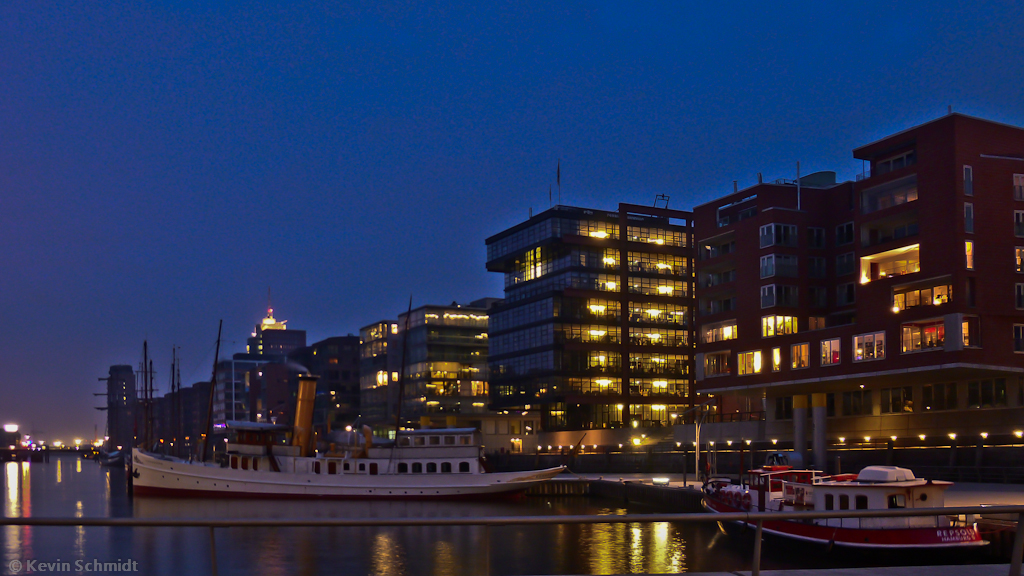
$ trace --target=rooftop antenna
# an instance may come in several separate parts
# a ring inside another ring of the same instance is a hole
[[[665,194],[657,194],[655,199],[654,206],[657,209],[659,202],[664,202],[664,208],[668,210],[668,205],[670,197]]]

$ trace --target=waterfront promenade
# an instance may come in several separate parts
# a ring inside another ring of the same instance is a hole
[[[1009,570],[1009,564],[974,564],[973,565],[927,566],[872,567],[854,568],[827,569],[829,576],[1005,576]],[[823,570],[818,570],[798,569],[800,570],[763,570],[759,573],[763,576],[814,576],[822,574]],[[689,572],[688,576],[748,576],[752,573],[749,571],[720,572]]]

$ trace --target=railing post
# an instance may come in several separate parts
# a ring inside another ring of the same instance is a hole
[[[1021,576],[1022,562],[1022,557],[1024,557],[1024,513],[1018,513],[1017,518],[1017,525],[1014,539],[1010,565],[1009,576]]]
[[[209,530],[210,536],[211,569],[212,576],[217,576],[218,574],[217,561],[215,543],[214,527],[210,526]]]
[[[756,524],[754,549],[751,572],[751,576],[759,576],[760,572],[761,544],[762,546],[762,533],[763,521],[759,518]]]

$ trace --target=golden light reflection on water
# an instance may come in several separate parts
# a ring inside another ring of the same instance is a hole
[[[450,542],[442,541],[438,541],[434,547],[433,572],[436,576],[444,576],[456,573],[459,567],[459,561]]]
[[[77,458],[76,463],[76,472],[81,474],[82,470],[82,460]]]
[[[677,573],[686,571],[685,541],[681,533],[670,523],[657,523],[650,525],[632,523],[628,524],[595,524],[581,527],[577,549],[590,574],[657,573]]]
[[[74,552],[80,559],[84,556],[85,546],[85,530],[83,526],[77,526],[75,531]],[[75,516],[77,518],[82,518],[84,514],[83,505],[82,501],[76,501]]]
[[[58,484],[62,482],[62,468],[60,459],[57,459],[56,474],[56,481]]]
[[[400,576],[406,574],[405,561],[405,552],[401,545],[396,541],[391,533],[386,531],[380,531],[375,535],[371,562],[372,573],[382,576]]]
[[[5,466],[5,476],[4,474],[6,488],[5,511],[5,516],[12,517],[20,516],[19,481],[20,477],[17,462],[8,462]]]

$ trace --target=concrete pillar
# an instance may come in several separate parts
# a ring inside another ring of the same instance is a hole
[[[827,397],[825,393],[816,393],[811,395],[813,430],[812,448],[814,457],[815,468],[822,471],[826,471],[826,415]]]
[[[806,430],[808,397],[804,394],[798,394],[793,397],[793,430],[794,452],[800,455],[802,467],[807,467],[809,463],[807,456],[807,445]]]

